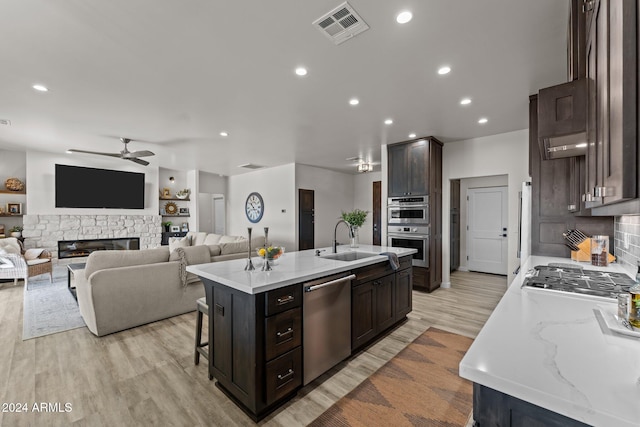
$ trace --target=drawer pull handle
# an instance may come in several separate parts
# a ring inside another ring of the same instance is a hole
[[[281,374],[280,374],[277,376],[278,380],[282,380],[293,375],[294,371],[291,369],[289,369],[287,373],[283,375]]]
[[[294,296],[292,295],[288,295],[288,296],[280,298],[277,298],[277,304],[280,305],[286,304],[291,302],[294,300]]]
[[[294,331],[293,330],[290,326],[285,332],[277,332],[277,337],[282,337],[286,335],[290,334]]]

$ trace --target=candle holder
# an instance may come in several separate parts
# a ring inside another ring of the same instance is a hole
[[[251,256],[252,254],[251,244],[252,234],[252,228],[248,226],[248,254],[247,263],[245,267],[245,271],[251,271],[255,270],[255,268],[252,262]]]
[[[264,245],[265,253],[264,260],[261,271],[271,271],[272,267],[268,259],[267,253],[268,243],[268,233],[269,229],[268,227],[264,227],[264,232],[265,236]]]

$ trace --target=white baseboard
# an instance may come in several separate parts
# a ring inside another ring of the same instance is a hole
[[[440,287],[443,288],[451,288],[451,282],[449,281],[447,282],[441,282],[441,283]]]
[[[457,270],[466,272],[471,271],[467,268],[469,267],[463,266],[459,266],[457,269]]]

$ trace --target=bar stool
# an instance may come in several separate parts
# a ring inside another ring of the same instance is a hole
[[[196,324],[195,347],[195,357],[194,359],[195,365],[199,365],[200,355],[209,360],[209,353],[206,348],[208,346],[208,342],[201,343],[202,335],[203,315],[208,315],[208,306],[206,302],[206,298],[202,297],[197,300],[197,319]],[[209,375],[209,379],[211,380],[214,378],[210,372]]]

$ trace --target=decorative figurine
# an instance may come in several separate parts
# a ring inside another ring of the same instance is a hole
[[[255,270],[255,268],[253,264],[251,259],[252,251],[251,247],[252,229],[251,227],[248,227],[248,254],[247,263],[245,267],[246,272],[247,271],[251,271]]]

